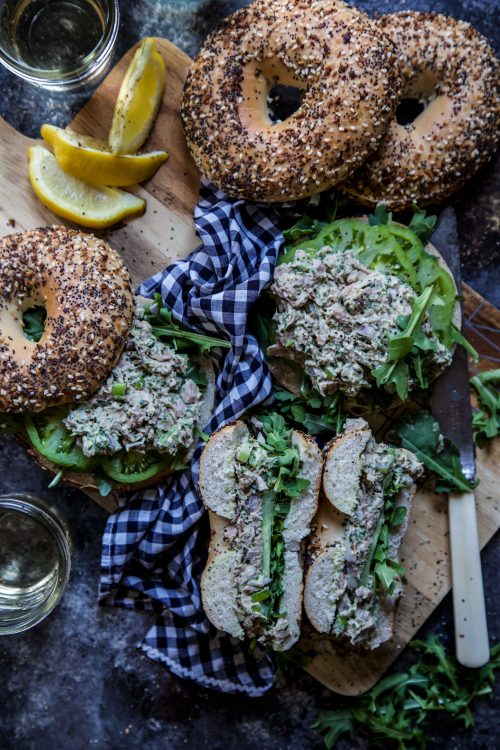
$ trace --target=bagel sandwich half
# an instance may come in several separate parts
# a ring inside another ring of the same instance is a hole
[[[59,480],[77,487],[105,495],[114,490],[134,490],[157,483],[185,465],[192,456],[202,430],[210,418],[213,408],[215,388],[214,370],[208,351],[213,347],[228,347],[228,342],[192,332],[177,324],[158,296],[155,300],[135,297],[135,315],[126,338],[124,347],[115,364],[90,398],[36,412],[0,415],[0,423],[19,436],[40,465]]]
[[[308,542],[308,564],[304,592],[305,611],[315,629],[355,646],[373,650],[392,637],[396,604],[402,595],[404,570],[399,561],[398,552],[406,530],[416,488],[415,481],[422,473],[422,465],[410,451],[383,444],[377,444],[364,419],[347,420],[344,432],[332,440],[326,447],[320,507],[314,522],[314,530]]]
[[[303,596],[303,558],[304,542],[317,509],[322,467],[322,455],[314,440],[300,432],[286,429],[283,418],[274,413],[244,422],[240,420],[221,429],[210,438],[201,457],[199,485],[200,495],[209,513],[211,532],[208,560],[201,581],[202,600],[205,613],[214,626],[239,639],[248,638],[266,648],[278,651],[288,650],[299,639]]]

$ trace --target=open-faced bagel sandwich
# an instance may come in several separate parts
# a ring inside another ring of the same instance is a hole
[[[228,342],[197,334],[176,323],[159,299],[134,298],[129,275],[117,253],[107,243],[88,234],[60,227],[52,227],[11,235],[0,240],[0,424],[19,435],[42,466],[65,481],[88,490],[135,489],[158,481],[183,465],[193,453],[200,431],[209,419],[213,407],[214,375],[210,357],[205,353],[213,346],[228,346]]]
[[[297,392],[304,378],[321,395],[339,392],[348,397],[357,397],[366,389],[376,386],[399,396],[403,402],[412,390],[426,387],[451,361],[455,343],[463,340],[460,333],[461,312],[453,277],[436,249],[419,236],[419,226],[416,221],[407,227],[393,222],[385,215],[385,223],[373,224],[362,218],[348,218],[325,222],[302,219],[286,232],[287,244],[279,259],[269,291],[275,303],[267,352],[269,365],[274,376],[285,388]]]

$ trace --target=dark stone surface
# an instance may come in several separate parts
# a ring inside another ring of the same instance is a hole
[[[134,648],[148,626],[148,615],[96,606],[99,567],[100,541],[106,513],[81,494],[67,489],[47,490],[47,478],[11,438],[0,439],[0,494],[15,490],[33,492],[51,502],[68,521],[74,546],[70,582],[60,605],[40,626],[24,634],[3,638],[0,643],[0,749],[5,750],[82,750],[87,747],[156,750],[167,747],[176,750],[185,747],[237,750],[279,750],[323,747],[309,727],[320,708],[337,706],[340,699],[324,689],[307,675],[259,700],[221,695],[178,679]],[[498,255],[498,169],[490,164],[452,201],[458,210],[465,279],[492,302],[500,303],[498,273],[493,273]],[[190,4],[155,0],[122,1],[122,19],[117,58],[142,35],[163,35],[193,55],[206,35],[226,13],[247,3],[210,1]],[[47,96],[0,70],[0,115],[25,134],[35,135],[43,121],[66,125],[88,95]],[[477,703],[476,726],[467,733],[436,718],[431,725],[429,748],[492,750],[498,747],[498,698]],[[383,12],[408,8],[437,10],[468,20],[487,36],[497,34],[494,44],[500,49],[497,21],[500,7],[496,0],[448,0],[404,3],[397,0],[359,0],[358,7]],[[500,546],[497,539],[489,545],[483,556],[487,605],[492,641],[500,637],[497,571],[500,566]],[[453,631],[450,597],[432,615],[420,635],[436,631],[450,643]],[[409,655],[403,654],[395,667],[400,670],[408,663]],[[341,749],[363,746],[357,740],[340,744]]]

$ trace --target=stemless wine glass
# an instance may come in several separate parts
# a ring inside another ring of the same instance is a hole
[[[105,75],[109,68],[117,37],[119,22],[119,9],[118,0],[0,0],[0,62],[11,71],[25,80],[42,88],[65,91],[96,83]]]
[[[65,524],[61,518],[40,499],[28,494],[12,493],[0,497],[0,635],[19,633],[37,624],[51,612],[59,601],[68,579],[70,570],[70,537]]]

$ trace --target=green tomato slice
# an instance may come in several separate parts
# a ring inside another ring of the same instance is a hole
[[[32,445],[40,454],[53,463],[63,468],[83,472],[88,471],[91,467],[92,463],[91,459],[85,456],[82,450],[76,443],[76,438],[72,436],[62,422],[68,410],[60,410],[54,411],[48,410],[40,413],[25,414],[23,418],[24,426],[28,437]]]
[[[111,456],[106,456],[101,459],[101,465],[106,474],[117,483],[133,484],[147,480],[153,477],[162,471],[174,461],[171,455],[160,456],[153,453],[141,453],[137,451],[127,451],[123,450]]]

